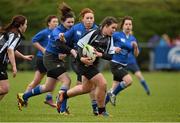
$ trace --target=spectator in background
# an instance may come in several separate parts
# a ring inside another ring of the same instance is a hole
[[[148,47],[152,48],[156,46],[157,45],[159,40],[160,40],[160,36],[159,35],[155,35],[151,37],[148,41]]]
[[[173,40],[172,38],[172,44],[176,46],[180,46],[180,34],[178,34],[177,37],[176,36]]]
[[[160,39],[159,44],[158,46],[171,46],[172,45],[171,42],[170,38],[165,32],[165,35],[164,33]]]

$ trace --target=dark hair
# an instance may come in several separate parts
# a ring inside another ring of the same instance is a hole
[[[117,19],[115,17],[109,16],[105,18],[104,18],[100,25],[101,30],[104,26],[108,25],[106,26],[109,26],[114,23],[118,23]]]
[[[130,16],[125,16],[122,18],[120,18],[121,22],[120,25],[120,29],[122,29],[124,24],[126,20],[131,20],[132,22],[133,18]]]
[[[66,21],[67,18],[75,18],[75,16],[72,10],[67,4],[63,2],[59,7],[59,9],[61,13],[61,20],[62,22]]]
[[[1,33],[3,33],[10,32],[10,31],[17,34],[17,33],[21,33],[18,28],[22,25],[24,25],[24,24],[27,19],[25,16],[21,15],[17,15],[13,17],[10,23],[6,26],[4,27],[6,28],[2,28],[0,32]]]
[[[52,19],[57,18],[59,18],[55,15],[49,15],[46,19],[46,24],[48,27],[48,23],[51,22]]]

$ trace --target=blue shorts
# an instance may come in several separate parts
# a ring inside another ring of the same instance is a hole
[[[141,69],[139,67],[137,64],[128,64],[126,68],[126,69],[134,74]]]

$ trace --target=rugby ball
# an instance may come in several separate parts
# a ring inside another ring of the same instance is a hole
[[[85,58],[86,57],[90,58],[92,61],[93,63],[96,59],[96,57],[95,48],[88,44],[87,44],[83,47],[82,54]]]

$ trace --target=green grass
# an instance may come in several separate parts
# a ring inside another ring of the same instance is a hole
[[[131,87],[128,88],[120,94],[117,98],[117,104],[115,108],[109,104],[107,106],[107,111],[113,116],[107,118],[97,117],[93,116],[92,113],[89,99],[88,95],[79,96],[69,99],[68,105],[69,105],[72,116],[63,116],[59,115],[55,109],[49,107],[43,103],[45,95],[36,96],[30,99],[28,107],[23,109],[23,111],[18,111],[17,105],[16,94],[19,92],[23,92],[29,81],[31,81],[33,76],[33,72],[19,72],[16,78],[14,79],[11,78],[11,75],[9,75],[11,88],[9,93],[0,103],[0,122],[25,122],[29,121],[33,122],[37,121],[42,122],[80,122],[84,121],[91,122],[129,122],[133,121],[138,122],[180,122],[180,72],[152,72],[154,73],[147,72],[143,73],[148,83],[151,90],[151,96],[147,96],[139,83],[133,75],[134,82]],[[107,72],[103,73],[108,81],[108,86],[110,87],[112,79],[112,75]],[[58,84],[56,89],[54,92],[54,98],[58,91],[60,84]],[[71,73],[72,81],[74,86],[75,74]]]

